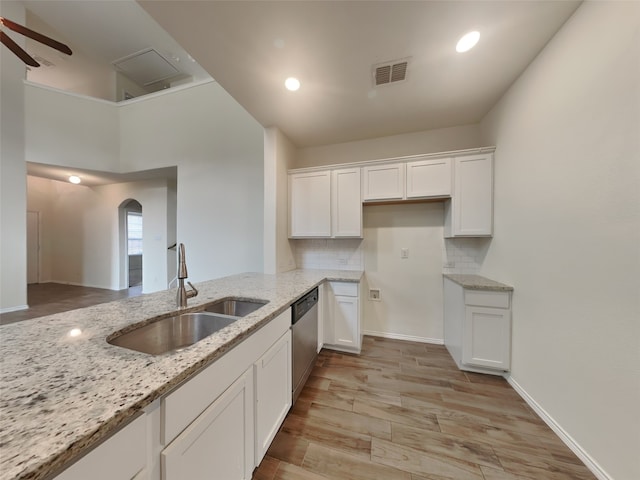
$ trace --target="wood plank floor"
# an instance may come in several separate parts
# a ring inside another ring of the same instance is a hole
[[[547,480],[596,479],[591,473],[501,377],[460,372],[444,346],[416,343],[365,336],[362,354],[358,356],[322,350],[315,368],[298,401],[287,417],[265,457],[253,476],[253,480],[323,480],[327,479],[364,480],[442,480],[446,479],[509,480]]]
[[[19,311],[0,314],[0,325],[12,323],[20,321],[63,312],[71,310],[139,295],[143,292],[141,286],[117,291],[106,289],[70,285],[56,283],[43,283],[39,284],[32,284],[27,286],[28,309]]]

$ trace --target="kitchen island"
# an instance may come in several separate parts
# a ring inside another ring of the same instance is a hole
[[[176,290],[164,291],[16,323],[0,327],[0,345],[2,352],[0,372],[0,479],[41,479],[59,471],[128,423],[146,407],[204,369],[287,309],[291,303],[325,280],[359,282],[362,276],[362,271],[295,270],[277,275],[246,273],[196,284],[200,295],[189,300],[189,307],[180,313],[201,309],[203,305],[228,297],[241,297],[269,301],[266,305],[222,330],[185,349],[157,356],[140,353],[108,344],[105,339],[113,333],[149,319],[176,312]]]

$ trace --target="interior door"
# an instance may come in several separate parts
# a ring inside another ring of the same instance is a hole
[[[39,283],[39,212],[29,211],[27,213],[27,283],[30,284]]]

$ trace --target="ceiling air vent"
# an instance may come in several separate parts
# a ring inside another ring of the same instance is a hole
[[[373,70],[374,82],[375,86],[378,86],[391,83],[405,81],[409,58],[382,63],[382,64],[374,65]]]

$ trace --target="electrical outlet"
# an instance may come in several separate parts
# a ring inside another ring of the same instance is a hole
[[[401,251],[401,257],[402,259],[406,259],[409,258],[409,249],[407,248],[402,248]]]
[[[369,299],[373,301],[380,301],[381,299],[380,290],[378,289],[370,289],[369,292]]]

